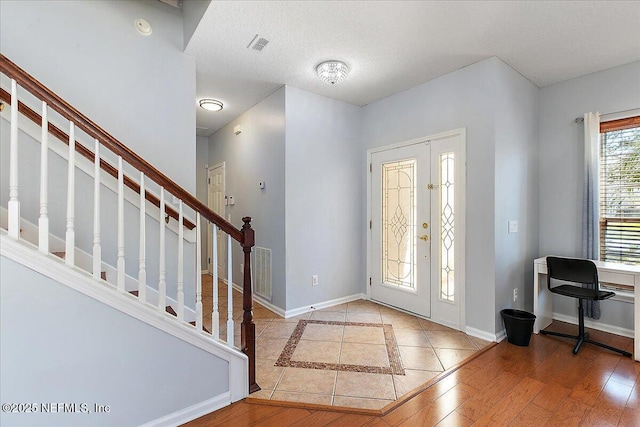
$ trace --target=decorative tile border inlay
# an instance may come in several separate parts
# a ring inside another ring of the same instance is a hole
[[[311,369],[357,372],[400,375],[405,375],[393,329],[392,324],[330,321],[314,320],[300,320],[289,339],[275,365],[281,367],[291,367]],[[298,344],[301,339],[307,324],[314,324],[348,326],[377,327],[383,329],[385,344],[390,365],[389,367],[379,366],[370,366],[335,363],[326,363],[291,360]]]

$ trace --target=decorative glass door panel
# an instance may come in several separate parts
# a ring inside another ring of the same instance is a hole
[[[454,232],[455,199],[454,188],[454,169],[455,165],[453,152],[440,154],[440,182],[439,186],[440,192],[439,214],[440,220],[440,299],[448,301],[455,302],[455,271],[454,267],[455,263]]]
[[[430,315],[430,294],[431,290],[429,225],[431,221],[429,208],[430,198],[426,184],[430,177],[429,144],[425,142],[388,150],[372,154],[371,177],[372,224],[371,247],[372,282],[371,293],[372,299],[425,316]]]
[[[382,268],[383,284],[392,285],[415,291],[416,285],[416,189],[416,159],[382,163]]]

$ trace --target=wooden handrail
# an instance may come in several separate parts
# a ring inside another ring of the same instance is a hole
[[[19,100],[18,108],[19,112],[40,127],[42,118],[43,117]],[[53,124],[48,122],[48,132],[56,138],[67,145],[69,144],[69,135]],[[94,152],[83,146],[80,142],[76,140],[75,149],[79,154],[92,162],[94,161]],[[101,158],[100,163],[100,168],[113,177],[117,179],[118,170],[108,162]],[[124,176],[124,184],[136,193],[140,193],[140,185],[126,174]],[[146,190],[145,198],[157,207],[160,208],[160,200],[153,194]],[[11,95],[5,90],[0,87],[0,99],[10,105],[11,103]],[[165,206],[166,214],[178,221],[178,212],[170,206]],[[185,218],[184,225],[190,230],[195,228],[195,224]]]
[[[203,203],[153,166],[129,148],[84,115],[17,65],[0,53],[0,71],[12,79],[39,99],[46,102],[48,106],[81,129],[91,137],[97,139],[99,143],[106,147],[115,154],[122,157],[124,161],[145,174],[150,179],[174,196],[182,200],[185,204],[201,214],[205,218],[214,223],[223,231],[228,234],[235,240],[242,244],[244,237],[243,233],[222,217],[211,210]]]
[[[193,209],[239,243],[242,247],[244,255],[243,284],[243,320],[241,326],[241,351],[247,355],[249,360],[249,389],[251,393],[260,390],[256,380],[255,355],[255,326],[253,322],[250,259],[251,250],[255,243],[254,231],[250,225],[251,217],[242,218],[244,224],[240,230],[210,209],[204,204],[92,121],[56,94],[0,53],[0,71],[23,87],[58,113],[128,163],[171,194]],[[20,101],[17,110],[37,124],[41,124],[41,116]],[[55,125],[48,123],[48,132],[58,139],[69,144],[69,136]],[[101,158],[100,167],[114,177],[118,177],[118,169]],[[94,153],[80,144],[75,144],[75,150],[89,160],[94,161]],[[123,183],[136,192],[140,193],[140,185],[126,175]],[[11,103],[11,95],[0,88],[0,97],[7,103]],[[160,203],[156,197],[146,192],[145,198],[159,207]],[[167,206],[170,215],[177,219],[179,214],[173,209]],[[186,226],[193,228],[192,222],[186,221]]]

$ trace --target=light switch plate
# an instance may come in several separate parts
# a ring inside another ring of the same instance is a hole
[[[509,220],[508,223],[508,233],[517,233],[518,231],[518,221],[516,220]]]

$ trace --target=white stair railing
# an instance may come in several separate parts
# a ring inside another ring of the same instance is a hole
[[[165,193],[164,188],[161,187],[160,192],[160,218],[159,222],[160,226],[159,235],[159,283],[158,287],[159,291],[159,297],[158,308],[161,312],[165,312],[166,302],[166,249],[165,245],[166,241],[166,226],[165,217],[166,213],[165,198]]]
[[[18,106],[17,83],[13,78],[11,81],[11,113],[10,136],[10,162],[9,169],[10,173],[9,186],[8,217],[8,235],[16,239],[19,239],[20,229],[20,204],[18,194]]]
[[[178,225],[179,229],[178,234],[178,261],[177,284],[177,298],[178,310],[177,315],[179,320],[184,320],[184,228],[183,223],[184,219],[183,214],[183,205],[181,199],[179,202],[179,216]]]
[[[140,172],[140,202],[139,210],[140,208],[139,240],[139,261],[138,284],[138,297],[141,302],[146,302],[146,290],[147,286],[146,273],[146,201],[145,194],[144,173]]]
[[[20,207],[18,177],[19,159],[19,114],[40,126],[40,176],[38,212],[34,212],[38,218],[37,251],[47,254],[52,250],[51,229],[51,209],[49,187],[60,186],[61,182],[48,182],[55,174],[50,173],[48,158],[50,149],[67,159],[67,190],[64,249],[64,264],[73,269],[83,269],[95,280],[103,283],[103,244],[109,239],[102,239],[101,228],[108,225],[101,223],[102,211],[109,208],[109,199],[101,200],[102,186],[116,190],[116,248],[115,289],[123,294],[137,289],[138,302],[144,303],[155,298],[155,289],[149,285],[147,275],[147,216],[158,214],[159,228],[159,266],[157,286],[157,309],[165,316],[169,316],[167,307],[173,300],[167,294],[167,224],[170,216],[178,220],[170,226],[177,235],[177,272],[170,279],[175,286],[176,320],[182,322],[194,319],[195,329],[201,333],[205,330],[203,315],[203,294],[201,272],[201,234],[203,218],[211,224],[212,264],[213,268],[211,320],[211,335],[214,340],[221,341],[219,287],[220,276],[218,243],[225,237],[218,232],[226,233],[226,282],[227,296],[226,345],[234,348],[233,257],[233,239],[242,246],[244,253],[243,290],[248,297],[243,300],[244,317],[240,345],[251,361],[255,360],[255,327],[251,319],[250,251],[255,243],[249,217],[243,218],[244,225],[241,230],[234,227],[68,104],[0,54],[0,70],[11,79],[11,94],[0,88],[3,101],[10,102],[9,185],[7,235],[20,241]],[[131,282],[136,280],[125,273],[125,199],[139,209],[139,247],[137,284],[134,288]],[[83,239],[76,239],[87,219],[81,217],[85,200],[79,198],[76,212],[76,185],[80,189],[85,175],[76,175],[75,168],[79,166],[85,174],[93,177],[93,225],[90,256],[80,250],[76,259],[76,243],[81,243]],[[193,268],[195,280],[185,283],[185,226],[195,234],[195,258],[186,268]],[[41,115],[19,100],[18,88],[25,89],[38,99]],[[125,175],[125,168],[133,167],[139,174],[139,187],[129,175]],[[255,371],[253,367],[249,372],[250,389],[256,392]],[[177,210],[166,205],[167,190],[177,204]],[[194,210],[195,224],[185,217],[185,208]],[[159,208],[156,212],[148,212],[147,200]],[[159,187],[159,197],[150,190],[150,185]],[[54,122],[61,116],[65,121],[60,128]],[[81,139],[89,134],[92,144],[85,144]],[[105,159],[110,156],[117,159],[117,166]],[[65,152],[60,151],[59,143],[68,144]],[[194,297],[194,301],[185,302],[185,294]],[[68,125],[68,135],[59,129]],[[48,133],[53,133],[54,141],[50,141]],[[94,152],[85,147],[93,145]],[[58,114],[49,114],[49,109]]]
[[[65,260],[67,265],[71,267],[75,265],[75,194],[75,127],[73,122],[70,122],[69,127],[69,140],[67,189],[67,217],[66,228],[65,251]]]
[[[220,325],[219,304],[218,279],[219,281],[218,272],[218,262],[217,257],[218,243],[218,227],[214,223],[212,226],[212,257],[211,261],[212,265],[212,292],[213,296],[212,319],[212,332],[215,340],[220,340]]]
[[[46,102],[42,101],[41,140],[41,152],[40,175],[40,214],[38,222],[38,228],[39,236],[38,240],[39,250],[44,253],[49,253],[49,229],[48,206],[48,130],[47,107]]]
[[[102,259],[101,252],[101,236],[100,232],[101,228],[100,221],[101,221],[100,210],[100,191],[101,187],[100,176],[100,145],[97,139],[94,142],[94,205],[93,210],[94,214],[93,241],[93,257],[92,268],[93,278],[97,280],[101,278]]]

